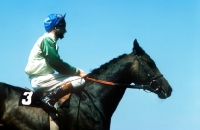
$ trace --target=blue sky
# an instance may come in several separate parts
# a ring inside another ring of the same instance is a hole
[[[158,99],[157,95],[139,90],[127,89],[125,94],[112,118],[111,126],[111,130],[168,130],[198,130],[200,127],[200,72],[199,65],[200,67],[200,9],[200,1],[198,0],[143,0],[83,0],[70,1],[68,0],[59,0],[59,4],[54,0],[31,1],[23,0],[17,1],[13,0],[0,1],[0,6],[1,10],[0,14],[1,20],[0,19],[1,30],[0,59],[1,63],[0,68],[0,81],[17,86],[30,88],[30,84],[24,70],[30,50],[36,41],[45,31],[43,25],[43,21],[46,16],[51,13],[66,13],[67,28],[67,32],[64,39],[58,41],[60,48],[59,52],[62,59],[77,67],[89,72],[110,60],[124,53],[130,53],[133,46],[133,40],[136,38],[142,47],[152,58],[161,72],[169,82],[173,89],[172,96],[165,100]]]

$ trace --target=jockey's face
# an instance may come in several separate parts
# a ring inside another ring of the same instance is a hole
[[[64,38],[64,34],[67,32],[66,29],[66,23],[64,19],[61,21],[60,22],[57,26],[56,26],[54,30],[55,32],[56,37],[61,39]]]

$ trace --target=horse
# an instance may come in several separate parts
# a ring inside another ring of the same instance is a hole
[[[85,78],[86,82],[84,88],[80,91],[72,93],[68,99],[57,109],[58,113],[59,129],[64,130],[64,129],[71,130],[109,130],[110,128],[111,118],[118,105],[124,94],[126,89],[130,87],[152,92],[152,93],[157,94],[160,99],[166,99],[171,96],[172,89],[168,82],[161,73],[157,67],[155,63],[151,58],[140,46],[136,39],[135,39],[133,43],[133,48],[131,53],[127,54],[123,54],[115,58],[95,69],[90,72]],[[50,130],[48,112],[41,103],[38,103],[38,107],[24,106],[19,106],[18,102],[21,94],[25,88],[20,87],[1,82],[0,85],[0,128],[5,130],[9,129],[20,130]]]

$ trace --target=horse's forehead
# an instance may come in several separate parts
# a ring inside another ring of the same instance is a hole
[[[143,58],[148,62],[154,64],[156,63],[154,61],[149,55],[145,54],[147,55]]]

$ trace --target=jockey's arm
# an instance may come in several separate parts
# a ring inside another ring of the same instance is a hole
[[[58,53],[58,50],[56,48],[56,41],[55,43],[52,39],[48,38],[44,38],[44,39],[41,45],[41,49],[46,60],[53,69],[54,69],[61,74],[74,75],[80,75],[80,70],[65,62],[61,59]]]

